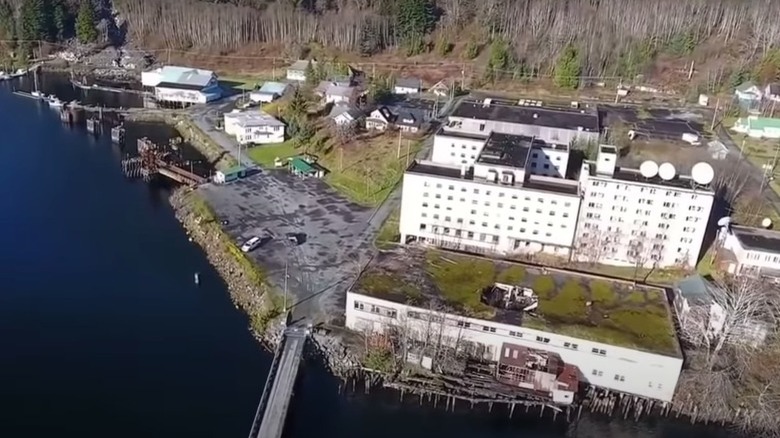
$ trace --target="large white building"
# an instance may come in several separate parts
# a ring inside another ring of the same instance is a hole
[[[404,174],[400,226],[401,241],[405,243],[416,241],[454,249],[486,253],[516,254],[544,252],[561,256],[569,256],[574,242],[575,230],[581,202],[577,181],[560,178],[561,172],[565,173],[568,160],[568,147],[551,145],[526,137],[494,133],[469,153],[470,164],[453,164],[460,160],[461,149],[452,147],[446,142],[435,144],[433,155],[441,162],[427,161],[414,162]],[[560,152],[567,157],[556,167],[553,163]]]
[[[235,136],[239,144],[243,145],[252,144],[261,144],[280,143],[284,141],[285,137],[285,124],[267,113],[255,110],[248,111],[236,111],[224,114],[224,129],[226,134]]]
[[[557,108],[543,107],[539,101],[524,100],[517,102],[489,99],[480,102],[472,101],[463,101],[453,111],[444,125],[444,131],[486,137],[493,132],[531,137],[549,143],[571,145],[574,141],[589,142],[598,142],[600,137],[600,124],[597,109],[589,107],[581,108]]]
[[[365,333],[385,333],[402,330],[418,341],[424,342],[426,333],[434,332],[444,345],[453,348],[468,342],[480,352],[483,360],[499,361],[504,342],[550,352],[560,355],[562,360],[579,368],[581,380],[595,386],[667,402],[672,400],[683,363],[676,340],[674,349],[659,350],[621,347],[602,341],[597,341],[523,326],[522,318],[504,316],[493,319],[479,319],[441,311],[431,310],[431,306],[414,306],[400,299],[376,295],[360,290],[358,285],[358,290],[348,290],[346,302],[346,328]]]
[[[715,194],[707,184],[698,184],[691,176],[677,175],[673,165],[666,163],[661,165],[661,169],[651,162],[651,169],[644,173],[637,169],[620,168],[616,164],[618,156],[616,147],[603,145],[599,149],[596,162],[585,162],[580,173],[582,204],[577,230],[575,260],[622,266],[663,267],[694,267],[698,261],[706,231]],[[711,173],[711,167],[704,165]]]
[[[718,256],[719,264],[727,272],[734,275],[756,275],[780,280],[780,231],[741,226],[733,224],[728,224],[719,230],[719,243]]]
[[[148,89],[152,89],[156,102],[183,105],[201,104],[213,101],[222,97],[222,91],[219,85],[217,75],[209,70],[175,66],[165,66],[146,72],[142,72],[142,86]]]

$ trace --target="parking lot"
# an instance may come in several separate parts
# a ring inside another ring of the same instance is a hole
[[[371,252],[371,237],[381,218],[371,210],[348,202],[336,194],[323,182],[314,178],[302,179],[283,171],[263,171],[245,179],[223,185],[206,184],[198,189],[206,198],[221,220],[228,222],[222,227],[240,245],[253,236],[263,237],[263,244],[250,254],[267,274],[270,282],[282,292],[286,263],[288,274],[288,305],[295,303],[294,318],[306,317],[315,322],[326,321],[343,313],[344,291],[357,277],[361,266],[368,262]]]

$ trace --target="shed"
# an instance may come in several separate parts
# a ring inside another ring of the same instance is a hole
[[[219,184],[223,184],[229,182],[245,177],[247,169],[242,166],[235,166],[228,169],[216,172],[213,179],[215,183]]]
[[[422,81],[417,78],[399,78],[395,81],[394,88],[394,94],[414,94],[422,92]]]
[[[273,82],[269,81],[269,82],[264,83],[262,87],[250,93],[250,100],[254,102],[261,102],[266,103],[271,102],[276,99],[283,96],[289,89],[290,85],[282,82]]]
[[[322,178],[325,172],[321,167],[311,163],[307,161],[300,157],[295,157],[289,160],[288,166],[291,172],[295,175],[303,177],[311,177]]]

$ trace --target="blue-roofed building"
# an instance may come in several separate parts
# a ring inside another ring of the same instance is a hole
[[[266,103],[271,102],[285,95],[291,87],[289,84],[280,82],[273,82],[269,81],[264,83],[259,89],[251,92],[249,97],[252,102],[257,102]]]
[[[142,85],[153,91],[155,98],[158,102],[177,104],[183,106],[214,101],[222,97],[222,91],[219,85],[217,76],[213,71],[187,67],[173,66],[166,66],[142,73]]]

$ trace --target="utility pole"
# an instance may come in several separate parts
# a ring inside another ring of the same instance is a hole
[[[283,285],[283,313],[287,314],[287,299],[288,277],[288,268],[289,254],[288,252],[288,256],[285,262],[284,287]]]
[[[402,132],[399,128],[399,134],[397,150],[397,159],[400,159],[401,144],[402,138]]]
[[[171,51],[170,47],[166,49],[167,55],[167,65],[170,65]]]
[[[716,124],[716,119],[719,108],[719,101],[720,99],[718,98],[716,105],[715,111],[714,111],[712,120],[711,125],[711,130],[714,130],[715,122]]]
[[[406,159],[406,164],[405,168],[408,168],[409,166],[410,149],[410,145],[411,141],[409,140],[407,140],[407,144]]]

